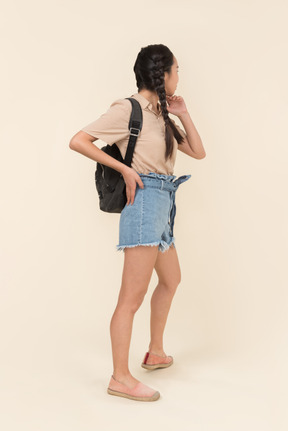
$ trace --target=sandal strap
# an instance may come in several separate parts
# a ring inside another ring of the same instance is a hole
[[[162,356],[151,352],[146,352],[149,353],[151,355],[163,358],[165,358],[169,355]]]

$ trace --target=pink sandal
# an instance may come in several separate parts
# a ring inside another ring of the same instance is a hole
[[[161,396],[159,392],[146,385],[139,381],[132,389],[115,379],[112,374],[107,390],[108,394],[119,396],[139,401],[153,401],[157,400]]]
[[[165,357],[151,353],[152,352],[146,352],[144,359],[141,365],[144,368],[151,370],[153,370],[157,368],[165,368],[171,366],[173,363],[173,358],[172,356],[168,356],[166,355]]]

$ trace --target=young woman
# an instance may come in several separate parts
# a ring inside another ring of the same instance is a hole
[[[82,129],[72,137],[69,147],[85,156],[110,167],[122,173],[126,185],[127,203],[121,213],[119,228],[119,242],[115,249],[125,251],[122,281],[117,305],[112,317],[110,327],[113,361],[113,372],[107,390],[108,394],[120,396],[135,400],[148,401],[157,400],[160,396],[159,392],[136,379],[129,371],[128,360],[134,315],[142,303],[148,288],[154,267],[158,277],[158,283],[151,298],[150,343],[141,366],[148,369],[168,367],[173,364],[173,357],[165,354],[163,347],[163,334],[172,300],[180,280],[181,273],[173,233],[174,220],[176,211],[175,198],[175,191],[182,182],[189,179],[192,175],[184,175],[175,180],[173,173],[177,149],[196,159],[203,159],[206,154],[200,137],[188,112],[183,97],[174,95],[179,80],[177,60],[169,48],[162,44],[154,44],[142,48],[137,57],[134,67],[138,92],[132,95],[141,105],[143,116],[143,126],[135,147],[131,168],[125,165],[102,151],[93,142],[98,138],[110,145],[117,144],[124,159],[129,138],[128,125],[132,108],[130,101],[124,98],[118,99],[112,103],[108,111]],[[185,132],[169,117],[169,113],[178,117],[183,125]]]

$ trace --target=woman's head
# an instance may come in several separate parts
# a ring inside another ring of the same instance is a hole
[[[142,48],[138,54],[134,67],[134,71],[136,76],[136,82],[139,91],[145,88],[146,90],[154,91],[158,94],[164,91],[167,95],[172,96],[176,89],[179,78],[177,71],[178,67],[177,59],[175,57],[168,47],[162,44],[155,44]]]
[[[137,58],[133,68],[136,78],[136,83],[139,91],[145,89],[157,94],[160,104],[162,113],[165,123],[166,159],[173,154],[174,136],[179,144],[183,142],[183,138],[170,120],[167,106],[166,95],[172,96],[176,90],[179,79],[178,72],[178,61],[168,47],[162,44],[155,44],[153,45],[149,45],[141,49],[137,56]]]

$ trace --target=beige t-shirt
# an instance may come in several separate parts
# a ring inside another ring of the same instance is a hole
[[[141,105],[143,116],[143,122],[142,129],[137,139],[132,160],[131,167],[139,173],[146,173],[153,172],[168,175],[173,175],[178,145],[177,141],[174,137],[174,145],[172,157],[165,161],[165,153],[166,149],[165,138],[165,125],[162,113],[153,111],[152,104],[142,94],[136,93],[130,96],[136,99]],[[115,100],[107,111],[94,121],[81,129],[83,131],[103,141],[109,145],[116,143],[124,160],[129,139],[129,131],[128,126],[132,109],[132,105],[130,101],[124,98]],[[186,137],[186,133],[176,124],[174,120],[170,117],[172,121],[182,136]],[[160,104],[158,101],[158,110],[160,110]]]

